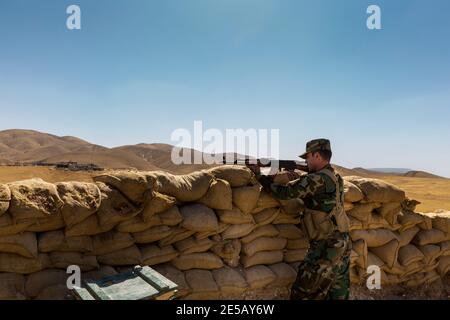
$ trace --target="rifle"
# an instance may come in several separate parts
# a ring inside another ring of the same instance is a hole
[[[223,164],[246,165],[246,166],[255,165],[259,167],[270,167],[272,173],[272,170],[280,171],[280,169],[284,169],[286,171],[290,171],[299,170],[303,171],[308,172],[308,168],[306,164],[302,162],[294,160],[281,160],[261,159],[247,158],[241,159],[233,158],[231,162],[227,159],[225,155],[223,157]]]

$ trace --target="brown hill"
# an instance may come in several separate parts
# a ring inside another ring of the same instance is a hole
[[[427,172],[421,171],[409,171],[404,174],[403,175],[403,176],[408,177],[425,178],[437,178],[444,179],[446,178],[436,175]]]

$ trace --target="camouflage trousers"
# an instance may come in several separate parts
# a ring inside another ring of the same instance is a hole
[[[350,282],[349,272],[350,256],[352,243],[348,233],[341,233],[336,231],[329,237],[323,240],[311,241],[307,254],[303,262],[299,265],[297,277],[291,289],[291,300],[343,300],[348,299]]]

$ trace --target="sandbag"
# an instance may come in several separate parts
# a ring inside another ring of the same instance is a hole
[[[96,235],[92,238],[93,250],[90,254],[95,255],[101,255],[120,250],[121,249],[128,248],[134,244],[134,238],[128,233],[124,233],[113,231],[108,232]]]
[[[439,244],[441,251],[441,255],[445,256],[450,255],[450,241],[444,241]]]
[[[244,237],[254,230],[256,227],[256,225],[251,223],[247,223],[249,224],[235,225],[230,225],[225,231],[221,233],[222,238],[225,239],[233,239],[240,238]]]
[[[34,299],[37,300],[67,300],[71,298],[67,285],[56,285],[54,286],[48,287],[42,290],[40,294]]]
[[[304,238],[299,238],[301,239],[289,239],[287,242],[286,249],[292,249],[290,250],[301,249],[305,249],[309,248],[309,243],[308,239]]]
[[[305,210],[305,206],[303,200],[300,198],[292,198],[294,199],[283,200],[279,200],[281,206],[282,212],[283,212],[290,215],[298,215]]]
[[[199,300],[212,299],[217,299],[220,293],[219,288],[216,283],[213,277],[211,272],[207,270],[188,270],[185,274],[185,278],[188,285],[193,292],[186,296],[185,299]]]
[[[301,229],[294,225],[290,224],[279,224],[275,226],[278,229],[279,233],[279,237],[285,238],[290,240],[297,239],[305,238],[305,234],[304,233]]]
[[[24,276],[20,274],[12,273],[0,273],[0,300],[25,300],[26,298],[24,286],[25,280]]]
[[[25,233],[14,235],[4,236],[0,237],[0,252],[11,253],[30,258],[34,258],[38,256],[37,242],[36,238],[36,234],[31,232],[23,232]]]
[[[92,183],[76,182],[61,182],[56,184],[57,191],[63,203],[63,205],[61,209],[62,217],[66,225],[70,227],[82,221],[97,211],[101,202],[101,194],[99,189],[96,184]]]
[[[89,252],[93,251],[93,246],[91,237],[85,236],[65,237],[64,233],[61,229],[56,231],[52,231],[39,234],[38,241],[38,247],[40,252],[62,251],[66,251]]]
[[[302,261],[304,260],[307,254],[307,248],[303,249],[293,249],[287,250],[284,252],[284,256],[283,261],[289,263],[297,262]]]
[[[183,202],[189,202],[198,200],[204,196],[208,190],[213,177],[211,174],[205,171],[200,171],[185,175],[173,175],[169,173],[159,171],[155,171],[147,174],[147,175],[156,179],[156,187],[158,192],[172,196]]]
[[[51,216],[44,218],[39,218],[33,219],[34,223],[27,227],[25,231],[38,232],[43,232],[56,230],[61,229],[65,227],[65,223],[61,214],[59,213],[58,213]]]
[[[67,279],[70,275],[65,270],[55,269],[47,269],[28,275],[26,280],[25,285],[26,294],[31,297],[35,297],[42,291],[46,288],[52,286],[60,284],[61,285],[67,285]]]
[[[143,208],[142,207],[138,207],[131,203],[123,194],[113,187],[105,184],[101,182],[96,183],[99,188],[101,192],[101,203],[99,208],[97,212],[98,220],[100,225],[104,225],[117,224],[121,222],[131,218],[135,216],[141,212]]]
[[[393,230],[400,228],[400,225],[393,225],[389,224],[387,220],[377,213],[372,213],[368,223],[364,223],[363,225],[364,225],[366,229],[381,229],[379,228]]]
[[[152,198],[146,203],[142,212],[142,218],[145,222],[149,222],[149,221],[154,215],[165,211],[169,209],[176,204],[176,198],[156,192],[154,192]]]
[[[162,225],[172,226],[176,226],[182,222],[183,218],[178,207],[176,206],[172,206],[172,207],[156,215],[160,220]]]
[[[436,259],[442,254],[440,245],[431,244],[427,244],[429,245],[419,246],[417,247],[421,252],[423,255],[423,262],[427,265],[429,265],[433,264]]]
[[[191,237],[174,243],[174,247],[180,252],[183,254],[195,253],[199,253],[209,251],[207,250],[211,249],[214,244],[215,243],[208,238],[198,240],[191,236]]]
[[[85,236],[94,235],[106,232],[112,230],[116,224],[114,223],[104,225],[100,225],[99,222],[98,216],[95,214],[90,216],[86,219],[79,223],[71,227],[67,227],[65,230],[65,236],[68,237],[81,236]]]
[[[241,239],[242,243],[247,244],[260,237],[275,237],[279,235],[280,233],[279,229],[274,226],[270,224],[266,225],[264,225],[256,228],[249,234]],[[288,238],[285,236],[280,236],[283,238]]]
[[[147,221],[146,222],[143,220],[141,215],[137,215],[137,216],[119,223],[116,227],[116,230],[120,232],[138,233],[144,231],[153,227],[162,225],[162,221],[161,220],[157,215],[153,216]]]
[[[233,204],[237,207],[244,213],[250,214],[256,207],[260,195],[261,189],[260,185],[257,184],[252,186],[247,186],[235,188],[232,189],[232,194]]]
[[[140,232],[134,233],[132,235],[135,240],[136,243],[141,243],[143,244],[148,243],[155,242],[170,236],[173,232],[172,228],[168,226],[156,226]]]
[[[173,228],[171,234],[158,241],[159,246],[162,247],[166,246],[185,239],[190,237],[191,236],[196,232],[194,231],[185,229],[181,227],[176,227],[178,228]]]
[[[225,231],[231,225],[220,222],[219,221],[218,230],[199,232],[195,233],[195,238],[200,240],[201,239],[205,239],[205,238],[219,234]]]
[[[364,240],[360,239],[361,240],[354,241],[352,244],[352,250],[356,255],[356,257],[354,257],[354,263],[359,267],[363,269],[367,269],[368,263],[367,264],[368,252],[367,244]]]
[[[169,245],[162,247],[153,244],[144,245],[140,246],[142,261],[143,265],[148,265],[150,266],[171,261],[176,258],[180,254],[172,247],[174,246]]]
[[[379,202],[383,203],[392,202],[401,202],[406,199],[405,192],[397,187],[391,184],[378,179],[367,178],[363,178],[355,176],[348,176],[344,179],[356,185],[363,193],[367,202]]]
[[[382,246],[395,239],[398,241],[396,234],[389,230],[383,229],[375,229],[371,230],[355,230],[350,232],[350,235],[353,242],[357,240],[362,239],[366,241],[368,247],[378,247]]]
[[[238,187],[247,186],[251,182],[253,174],[250,169],[245,166],[233,165],[225,165],[216,167],[208,171],[212,174],[217,178],[222,179],[226,181],[233,187]]]
[[[401,203],[397,202],[391,202],[387,203],[383,203],[381,207],[377,208],[376,210],[389,224],[393,225],[397,223],[397,218],[401,211]]]
[[[279,208],[267,208],[253,215],[255,223],[258,225],[256,226],[262,226],[267,225],[273,223],[280,213],[281,212]]]
[[[258,252],[263,251],[281,250],[284,249],[287,243],[287,239],[283,238],[265,237],[259,237],[251,242],[243,245],[242,250],[247,256],[251,256]]]
[[[404,246],[410,243],[415,236],[419,231],[420,229],[417,227],[413,227],[404,231],[397,233],[397,239],[398,237],[400,247]]]
[[[353,203],[349,202],[344,202],[343,208],[344,206],[344,211],[347,212],[354,208],[355,205]]]
[[[47,254],[40,254],[35,258],[27,258],[19,255],[8,253],[0,253],[0,272],[9,272],[14,273],[27,274],[37,272],[47,268],[51,266],[51,263]]]
[[[22,232],[27,229],[27,228],[33,224],[32,222],[20,223],[16,224],[9,213],[5,213],[7,214],[0,215],[0,236],[4,236],[17,234]]]
[[[353,203],[354,202],[358,202],[364,198],[364,196],[361,190],[354,184],[349,181],[344,177],[344,189],[343,187],[344,195],[344,200],[347,202]]]
[[[213,270],[212,272],[214,279],[220,290],[222,295],[239,295],[243,293],[247,289],[248,285],[246,281],[242,275],[236,270],[232,268],[228,267],[224,267],[219,269]]]
[[[218,210],[217,212],[220,222],[228,224],[238,224],[255,223],[255,221],[254,217],[250,214],[244,214],[239,208],[235,207],[234,207],[230,210]]]
[[[118,272],[112,267],[107,265],[101,265],[99,270],[94,270],[82,273],[82,280],[90,280],[88,279],[95,280],[99,280],[103,278],[108,277],[115,275],[117,275]]]
[[[215,253],[215,254],[223,259],[229,260],[233,260],[239,257],[241,252],[242,246],[241,242],[237,239],[232,239],[234,240],[223,240],[218,242],[211,247],[211,251]]]
[[[379,203],[366,203],[362,204],[359,204],[355,205],[352,209],[347,212],[346,212],[349,217],[351,217],[355,218],[360,221],[365,223],[369,223],[372,213],[373,210],[382,205]]]
[[[368,251],[367,254],[367,266],[379,266],[377,267],[383,268],[387,265],[386,264],[381,258],[380,259],[377,255],[370,251]],[[363,269],[367,269],[367,267],[366,268]]]
[[[33,221],[33,219],[40,218],[44,218],[59,214],[63,203],[59,196],[55,185],[44,181],[41,179],[29,179],[31,180],[26,180],[9,183],[8,186],[11,192],[11,199],[9,208],[9,212],[17,223]]]
[[[9,208],[9,204],[11,199],[11,192],[9,188],[6,184],[0,184],[0,216],[1,216],[5,213],[6,213]]]
[[[277,225],[280,224],[291,224],[295,225],[300,223],[301,221],[300,215],[295,215],[289,214],[282,210],[280,212],[273,221],[272,223]]]
[[[423,260],[424,256],[424,255],[416,246],[409,244],[404,246],[399,249],[398,258],[398,260],[402,266],[407,266],[412,263]]]
[[[297,274],[297,272],[289,265],[285,263],[279,263],[268,266],[271,271],[276,275],[276,279],[268,286],[271,287],[283,287],[287,286],[290,287],[294,282],[296,278]]]
[[[253,210],[252,213],[256,213],[260,212],[265,209],[270,208],[274,208],[280,206],[280,204],[278,200],[274,198],[265,191],[261,190],[256,206]]]
[[[211,270],[212,269],[218,269],[223,267],[223,262],[219,256],[209,252],[204,253],[199,253],[183,254],[171,261],[173,265],[180,270],[201,269]]]
[[[222,210],[232,210],[232,190],[230,184],[226,180],[218,179],[214,179],[211,184],[206,194],[201,198],[197,202],[206,206],[213,209]]]
[[[126,248],[100,255],[97,256],[98,262],[106,265],[115,266],[139,265],[142,261],[141,253],[139,249],[136,245],[132,245]]]
[[[363,222],[347,214],[349,219],[349,230],[351,231],[355,230],[359,230],[363,229]]]
[[[422,222],[416,225],[421,229],[424,230],[431,230],[433,229],[432,222],[432,217],[433,215],[429,213],[417,212],[416,214],[420,215],[422,219]]]
[[[441,256],[438,261],[438,265],[437,270],[441,277],[444,277],[450,270],[450,256]]]
[[[422,230],[417,233],[413,240],[413,243],[419,245],[436,244],[445,241],[449,240],[449,236],[448,236],[443,232],[440,230],[436,229],[433,229],[429,230]]]
[[[283,251],[282,250],[279,250],[275,251],[262,251],[258,252],[252,256],[247,256],[245,255],[241,256],[241,262],[245,268],[247,268],[256,265],[268,265],[277,263],[282,262],[284,257],[283,255]]]
[[[178,288],[177,297],[183,297],[190,293],[191,291],[185,279],[185,277],[184,272],[181,271],[171,265],[166,263],[167,264],[162,264],[153,266],[152,268],[165,277],[177,284]]]
[[[402,226],[399,230],[401,232],[414,227],[421,223],[423,221],[423,217],[420,215],[413,212],[409,212],[405,210],[401,211],[397,218],[398,223]]]
[[[432,227],[439,230],[443,231],[445,233],[450,233],[450,211],[437,211],[432,214]]]
[[[99,267],[97,260],[95,256],[86,255],[82,253],[78,252],[50,252],[49,255],[51,263],[52,268],[56,268],[67,269],[67,267],[71,265],[75,265],[79,266],[81,271],[89,271],[94,269],[98,269]]]
[[[398,255],[399,248],[399,244],[398,240],[395,239],[382,246],[374,247],[370,247],[370,251],[376,255],[382,260],[385,262],[388,267],[392,267],[397,259]]]
[[[245,278],[251,289],[260,289],[265,287],[276,280],[277,276],[269,267],[262,265],[255,266],[244,269],[244,274]]]
[[[112,187],[120,191],[127,199],[135,204],[143,204],[146,200],[151,198],[152,194],[153,186],[155,182],[154,179],[149,179],[144,175],[140,173],[129,171],[122,170],[118,171],[115,171],[95,176],[93,179],[96,182],[100,182]]]
[[[186,229],[198,232],[210,231],[217,230],[218,226],[218,220],[216,215],[214,211],[204,205],[200,204],[191,204],[180,207],[180,212],[183,218],[183,220],[180,225]]]

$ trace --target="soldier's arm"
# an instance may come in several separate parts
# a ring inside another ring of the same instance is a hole
[[[323,179],[320,175],[316,174],[310,174],[302,176],[298,179],[292,181],[285,185],[278,184],[273,182],[270,187],[273,196],[278,199],[285,200],[296,198],[303,198],[314,195],[319,192],[325,187],[325,183]]]

